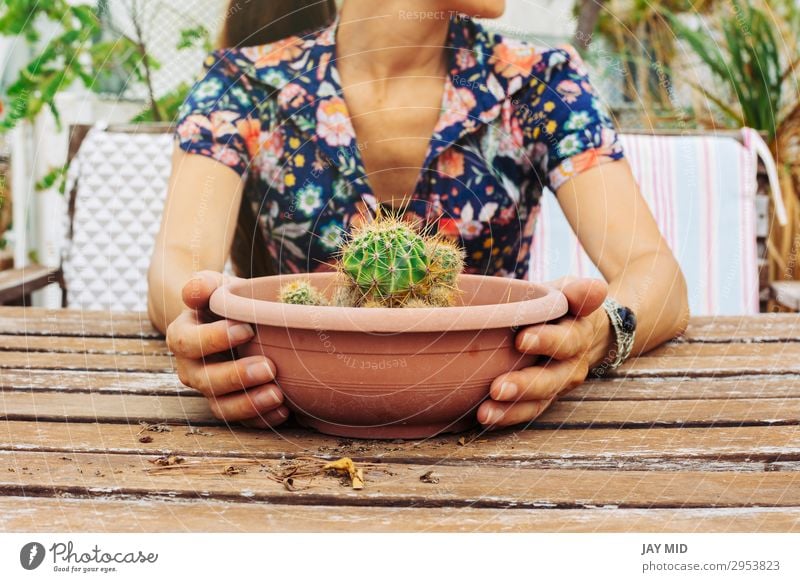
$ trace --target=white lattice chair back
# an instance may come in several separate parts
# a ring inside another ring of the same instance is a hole
[[[147,272],[164,205],[170,172],[173,137],[171,132],[139,133],[124,131],[107,131],[100,125],[89,130],[70,166],[67,179],[67,190],[76,189],[71,241],[66,235],[69,228],[69,217],[65,211],[62,263],[68,294],[68,305],[72,308],[110,310],[145,311],[147,306]]]
[[[755,198],[757,190],[757,160],[761,157],[775,181],[771,185],[780,221],[784,214],[774,164],[764,143],[755,131],[744,128],[741,141],[731,137],[707,135],[675,136],[621,134],[622,143],[636,180],[655,217],[661,231],[680,264],[687,281],[691,314],[696,315],[730,315],[759,313]],[[541,212],[535,229],[530,272],[531,279],[545,281],[569,275],[603,278],[601,274],[582,248],[552,193],[543,195]]]

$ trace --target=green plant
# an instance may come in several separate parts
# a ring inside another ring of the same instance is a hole
[[[123,35],[110,39],[103,39],[103,29],[101,25],[101,11],[97,5],[73,4],[65,0],[6,0],[0,7],[0,35],[20,35],[32,44],[42,41],[37,26],[44,19],[57,25],[57,31],[40,51],[20,72],[19,76],[7,89],[9,105],[7,114],[0,122],[0,131],[10,130],[22,120],[33,120],[45,106],[51,111],[59,128],[61,119],[54,100],[59,91],[78,81],[91,89],[112,69],[122,70],[133,79],[143,80],[147,73],[146,68],[157,66],[149,56],[141,53],[141,48],[135,40]]]
[[[336,267],[339,272],[338,284],[333,293],[332,303],[336,306],[355,307],[425,307],[454,305],[457,295],[456,280],[464,265],[464,252],[458,245],[440,236],[417,231],[414,227],[394,216],[379,214],[376,218],[353,229],[341,246],[337,256]],[[292,282],[281,288],[278,299],[283,302],[309,304],[305,295],[311,292],[304,287],[301,295],[297,294]]]
[[[602,69],[615,71],[623,76],[622,93],[625,99],[632,103],[643,103],[649,116],[667,111],[671,116],[675,107],[665,77],[671,73],[671,66],[676,54],[675,35],[661,10],[667,10],[675,14],[705,14],[717,4],[719,0],[668,0],[661,2],[653,2],[646,0],[584,0],[576,2],[574,11],[578,24],[573,41],[576,47],[584,51],[586,59]],[[589,48],[595,34],[603,40],[607,48]]]
[[[279,294],[279,301],[283,303],[302,305],[324,305],[327,303],[324,297],[306,280],[301,280],[288,283],[281,287]]]
[[[78,4],[63,0],[4,0],[0,5],[0,35],[10,36],[19,35],[33,45],[41,41],[38,25],[48,20],[57,30],[42,49],[20,72],[19,76],[7,89],[7,113],[0,122],[0,132],[12,129],[22,120],[32,120],[45,108],[49,108],[60,128],[60,116],[55,100],[57,93],[77,82],[98,93],[108,92],[112,79],[123,79],[118,90],[122,91],[132,83],[142,83],[148,92],[148,106],[132,121],[161,121],[173,119],[190,88],[186,82],[164,96],[156,96],[153,84],[153,73],[160,68],[160,63],[150,54],[145,39],[141,0],[127,0],[124,5],[133,30],[132,34],[125,33],[112,22],[107,0]],[[180,31],[176,49],[203,48],[207,53],[211,48],[210,33],[203,25],[197,24]]]
[[[800,279],[798,263],[800,232],[800,100],[797,90],[798,79],[796,69],[800,62],[800,7],[794,0],[753,0],[749,2],[733,0],[717,8],[713,19],[709,18],[703,27],[694,28],[687,26],[676,14],[664,12],[677,35],[685,40],[714,77],[716,84],[692,84],[699,94],[716,105],[716,111],[698,118],[701,124],[712,127],[723,125],[734,127],[748,126],[766,132],[773,155],[777,161],[784,201],[790,221],[784,228],[773,222],[767,243],[769,280]]]
[[[744,3],[738,0],[731,0],[729,4],[717,12],[714,27],[719,34],[710,34],[703,26],[696,29],[686,26],[675,13],[664,11],[676,35],[686,41],[721,84],[724,92],[716,93],[697,83],[690,83],[712,101],[731,125],[738,127],[744,125],[766,131],[770,140],[774,139],[780,120],[785,73],[780,50],[779,40],[773,19],[765,8],[754,3]]]

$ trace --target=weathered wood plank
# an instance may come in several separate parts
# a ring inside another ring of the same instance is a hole
[[[674,357],[705,359],[706,358],[725,358],[733,356],[762,357],[771,357],[800,358],[800,341],[788,342],[738,343],[702,343],[698,342],[686,343],[680,343],[672,342],[665,344],[638,357],[638,359]]]
[[[800,375],[745,375],[715,378],[668,377],[634,378],[618,378],[599,380],[590,380],[577,389],[563,396],[563,400],[690,400],[800,397]],[[194,390],[181,384],[174,373],[101,371],[93,370],[59,370],[0,368],[0,388],[7,390],[37,390],[73,392],[123,393],[140,394],[185,395],[198,394]]]
[[[561,507],[566,508],[608,506],[648,508],[667,507],[800,507],[800,471],[756,472],[711,472],[593,471],[438,464],[434,466],[384,463],[365,468],[366,489],[356,490],[342,486],[339,478],[320,476],[312,481],[310,488],[290,491],[267,476],[286,469],[286,461],[258,459],[257,464],[247,464],[240,458],[189,459],[164,473],[152,474],[154,457],[137,455],[0,451],[0,494],[51,496],[66,493],[81,495],[121,495],[250,500],[276,503],[432,507]],[[427,483],[419,478],[433,469],[439,483]],[[302,479],[296,478],[295,487],[303,486]]]
[[[153,422],[165,421],[182,423],[221,424],[211,413],[206,400],[198,395],[176,396],[82,393],[68,393],[32,391],[30,392],[0,392],[0,419],[31,419],[79,422],[135,422],[142,420]]]
[[[7,368],[0,368],[0,387],[6,391],[19,390],[29,391],[36,390],[71,392],[119,393],[176,395],[176,394],[197,395],[197,391],[180,383],[174,373],[83,370],[54,370]]]
[[[126,355],[81,353],[64,353],[54,354],[38,352],[0,351],[0,367],[43,369],[74,370],[104,370],[133,372],[138,371],[169,372],[173,371],[173,361],[171,356],[159,355]]]
[[[800,358],[786,357],[778,353],[741,356],[691,357],[676,356],[670,357],[643,357],[630,359],[617,369],[610,372],[609,376],[618,377],[689,376],[694,377],[757,374],[800,374]]]
[[[120,500],[101,498],[66,498],[0,497],[0,530],[8,532],[92,531],[101,532],[387,532],[623,532],[779,533],[800,532],[800,508],[671,509],[510,509],[378,507],[324,507],[223,502],[205,500],[201,503],[158,499]]]
[[[568,400],[669,400],[676,399],[691,400],[800,397],[800,375],[786,374],[788,375],[743,375],[716,377],[694,377],[682,376],[609,378],[604,380],[591,380],[561,398]]]
[[[128,354],[145,355],[168,355],[169,351],[164,341],[159,339],[105,337],[101,338],[89,336],[51,336],[29,335],[13,335],[5,334],[0,336],[0,350],[5,351],[34,352],[69,353],[115,354],[122,355]]]
[[[9,334],[110,336],[119,337],[161,337],[149,322],[147,314],[143,312],[125,312],[66,310],[55,310],[39,308],[4,307],[0,312],[0,333]],[[800,336],[800,314],[761,314],[757,316],[727,316],[693,317],[685,335],[680,340],[686,342],[742,342],[797,341]]]
[[[3,307],[0,311],[0,334],[41,335],[127,337],[136,338],[158,338],[162,336],[151,324],[146,313],[140,312],[90,311],[67,309],[49,309],[33,307]]]
[[[0,350],[7,351],[33,352],[38,351],[72,353],[125,354],[168,355],[169,351],[163,339],[85,336],[0,334]],[[783,356],[789,358],[800,358],[800,338],[795,342],[730,343],[670,342],[643,355],[638,358],[665,357],[686,357],[769,356]]]
[[[558,401],[534,423],[534,427],[620,427],[752,424],[796,424],[800,422],[800,398],[763,398],[750,400],[598,401]],[[205,399],[199,396],[177,396],[48,392],[38,391],[13,391],[0,393],[0,419],[17,420],[51,420],[81,422],[128,422],[132,420],[202,424],[221,424],[211,414]]]
[[[776,463],[800,461],[800,426],[663,429],[526,430],[494,432],[470,435],[461,445],[457,435],[447,435],[422,441],[385,441],[340,439],[297,429],[283,428],[277,432],[230,427],[207,427],[190,429],[185,426],[168,426],[164,432],[145,431],[137,424],[118,424],[0,421],[0,449],[24,451],[53,451],[118,454],[164,454],[170,452],[185,456],[224,456],[272,459],[309,455],[330,458],[348,456],[359,461],[429,464],[479,463],[571,468],[614,468],[627,471],[644,465],[658,471],[702,466],[716,468],[737,465],[740,470],[764,470],[774,468]]]
[[[797,341],[800,336],[800,314],[782,313],[760,314],[756,316],[711,316],[693,317],[684,336],[682,341],[725,342],[732,342]]]

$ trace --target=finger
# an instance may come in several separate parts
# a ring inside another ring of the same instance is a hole
[[[207,270],[196,272],[184,286],[182,290],[182,298],[185,305],[191,309],[202,309],[207,307],[210,296],[224,281],[223,273]]]
[[[489,400],[482,403],[478,409],[477,414],[478,421],[483,425],[490,428],[499,428],[532,421],[543,413],[552,402],[547,400],[512,403],[502,403]]]
[[[535,366],[504,374],[495,379],[490,388],[490,397],[494,400],[500,402],[514,402],[546,400],[573,389],[583,383],[588,373],[588,366],[584,358],[574,358],[566,361],[552,360],[543,366]]]
[[[523,353],[534,355],[543,355],[559,360],[572,358],[586,351],[590,346],[592,336],[590,323],[584,319],[576,319],[568,317],[556,323],[544,324],[529,326],[519,331],[515,339],[515,345],[517,350]]]
[[[567,299],[569,307],[569,313],[577,317],[583,317],[590,314],[600,307],[607,296],[608,292],[608,286],[606,282],[600,279],[564,277],[564,278],[548,283],[549,286],[556,288],[562,291]]]
[[[283,402],[283,395],[280,389],[274,384],[270,383],[243,391],[218,397],[213,396],[208,399],[212,412],[217,419],[228,421],[237,421],[261,416],[270,411],[277,409]]]
[[[290,412],[288,408],[283,405],[275,409],[267,412],[258,417],[242,420],[241,423],[245,426],[252,428],[258,428],[265,429],[274,427],[280,425],[288,419]]]
[[[227,351],[252,339],[255,334],[253,327],[248,324],[225,319],[205,324],[200,323],[196,313],[189,310],[185,310],[167,329],[167,344],[171,351],[178,357],[198,359],[211,354]]]
[[[275,379],[276,367],[272,361],[262,356],[253,356],[225,362],[210,363],[199,360],[185,359],[181,358],[178,362],[179,378],[188,380],[185,384],[199,391],[206,396],[220,396],[270,382]]]

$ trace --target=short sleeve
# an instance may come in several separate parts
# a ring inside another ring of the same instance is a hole
[[[214,51],[204,61],[204,72],[191,89],[186,99],[179,110],[176,126],[176,137],[179,147],[186,152],[208,156],[233,169],[242,177],[246,174],[259,143],[260,125],[252,96],[248,90],[249,85],[232,59],[229,51]]]
[[[616,130],[606,107],[591,84],[588,73],[580,56],[572,45],[563,45],[543,52],[539,67],[530,76],[527,90],[523,90],[518,109],[524,136],[533,153],[532,158],[535,165],[540,169],[546,185],[554,192],[569,179],[595,166],[623,158],[623,150]]]

